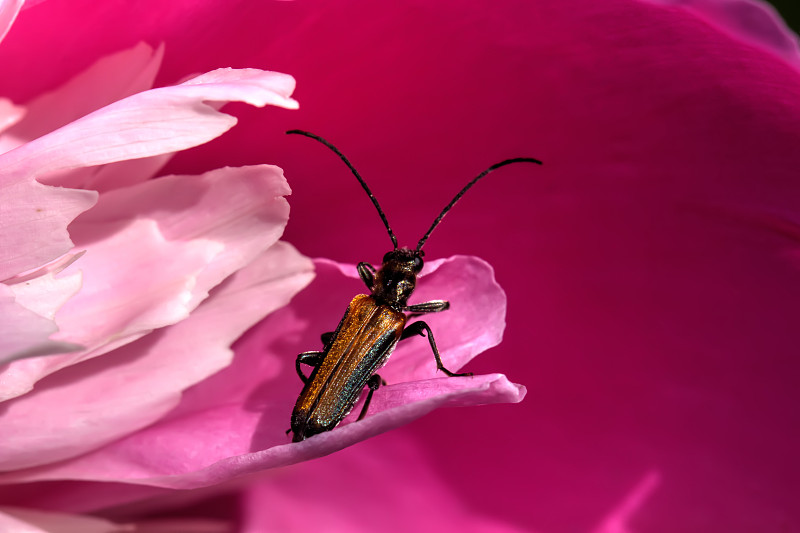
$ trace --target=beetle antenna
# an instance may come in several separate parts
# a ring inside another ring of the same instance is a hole
[[[533,163],[542,165],[542,162],[534,158],[521,157],[504,160],[491,166],[468,183],[441,212],[425,234],[418,243],[416,250],[419,252],[432,232],[438,225],[449,211],[473,185],[489,173],[499,168],[510,164],[524,162]]]
[[[315,140],[326,146],[336,154],[348,167],[359,182],[376,208],[388,232],[389,236],[392,241],[395,251],[398,247],[398,243],[396,238],[392,231],[385,214],[382,209],[378,201],[364,180],[352,164],[336,147],[326,140],[316,135],[306,131],[294,129],[286,132],[286,134],[297,134],[305,136]]]

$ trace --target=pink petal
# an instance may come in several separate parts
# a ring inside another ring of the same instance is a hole
[[[266,166],[214,170],[202,176],[179,176],[167,177],[103,195],[98,206],[71,226],[71,233],[76,245],[88,252],[65,270],[65,274],[80,271],[84,280],[82,289],[59,310],[56,320],[60,330],[54,339],[82,345],[87,349],[82,352],[14,363],[2,373],[9,382],[0,393],[4,399],[28,392],[37,380],[62,368],[101,354],[132,341],[153,330],[183,320],[207,295],[208,291],[232,273],[247,264],[279,238],[288,217],[288,206],[283,196],[290,192],[279,168]]]
[[[195,289],[195,300],[226,277],[247,264],[276,241],[282,234],[289,215],[289,206],[285,197],[291,193],[280,168],[268,165],[216,169],[199,176],[167,176],[124,189],[103,194],[98,205],[75,222],[73,231],[79,246],[84,232],[90,235],[93,227],[130,219],[150,217],[158,221],[160,230],[169,241],[186,241],[199,236],[226,246],[202,274]]]
[[[229,345],[259,319],[282,306],[311,279],[311,263],[288,245],[279,242],[231,278],[185,320],[117,350],[105,358],[99,358],[56,374],[41,382],[33,392],[8,403],[0,424],[0,432],[8,437],[0,442],[0,469],[11,470],[51,463],[87,452],[157,421],[178,404],[185,389],[205,379],[230,364],[232,355]]]
[[[110,521],[94,517],[46,512],[31,509],[0,507],[0,530],[6,533],[121,533],[133,531],[129,525],[114,524]]]
[[[17,301],[17,297],[12,290],[0,283],[0,315],[3,319],[0,329],[0,353],[4,355],[0,361],[0,365],[19,359],[80,350],[81,346],[62,341],[50,340],[51,335],[57,331],[57,327],[52,317],[48,318],[31,310]]]
[[[0,332],[0,351],[4,356],[3,363],[22,358],[82,350],[82,346],[69,342],[56,340],[51,337],[59,330],[54,319],[56,312],[62,305],[79,291],[81,286],[81,277],[79,273],[58,278],[54,276],[54,271],[33,273],[30,279],[20,279],[8,286],[0,284],[0,292],[6,296],[2,300],[3,311],[0,315],[4,317]],[[10,388],[8,382],[5,388]]]
[[[303,448],[297,451],[295,460],[308,460],[335,452],[369,438],[409,423],[441,407],[457,407],[483,405],[497,403],[518,403],[524,398],[526,391],[524,387],[512,383],[500,374],[455,378],[443,378],[392,385],[379,389],[375,394],[370,407],[372,415],[358,424],[352,424],[357,418],[360,407],[359,403],[345,422],[352,422],[333,432],[324,433],[296,445]],[[212,469],[211,475],[217,474]]]
[[[152,88],[154,79],[163,59],[163,46],[155,50],[142,42],[134,47],[103,57],[55,91],[37,98],[29,104],[29,115],[22,125],[8,133],[14,136],[9,142],[18,143],[20,138],[27,141],[63,125],[103,106],[130,95]],[[145,181],[157,173],[173,154],[166,154],[117,162],[97,167],[87,167],[52,173],[40,179],[42,183],[102,191],[118,188]]]
[[[196,77],[179,85],[142,92],[109,105],[44,136],[34,140],[8,153],[0,155],[0,160],[9,174],[39,175],[51,172],[157,155],[181,150],[204,143],[224,133],[236,123],[236,118],[217,111],[206,102],[240,101],[259,107],[269,104],[292,109],[297,108],[297,102],[289,97],[295,86],[293,78],[283,74],[252,69],[220,69]]]
[[[28,103],[26,118],[0,138],[0,152],[4,152],[53,130],[117,100],[151,88],[163,57],[163,46],[155,51],[143,42],[133,47],[103,57],[54,91],[46,93]],[[173,154],[168,154],[119,162],[97,167],[89,167],[54,173],[39,179],[42,183],[97,190],[117,188],[146,180],[154,175]]]
[[[166,241],[153,220],[141,220],[122,229],[121,225],[103,229],[112,231],[112,236],[100,242],[95,254],[88,254],[76,264],[75,269],[85,268],[83,275],[86,283],[79,293],[62,308],[58,321],[63,329],[54,339],[86,346],[88,350],[66,355],[20,361],[2,371],[8,385],[1,390],[3,399],[12,398],[29,391],[37,380],[55,371],[85,359],[97,349],[107,349],[130,342],[160,326],[179,321],[187,316],[190,310],[187,305],[198,274],[221,249],[222,245],[200,239],[186,243],[177,243]],[[135,242],[139,252],[121,264],[119,260],[131,247]],[[155,280],[150,277],[151,273],[157,273]]]
[[[71,298],[80,291],[83,281],[81,272],[60,275],[63,270],[81,257],[83,253],[69,254],[62,257],[63,261],[54,262],[36,271],[14,278],[7,283],[8,288],[13,292],[17,301],[28,309],[50,320],[54,319],[57,311]]]
[[[139,521],[135,523],[117,523],[94,516],[47,512],[23,508],[0,507],[0,529],[5,533],[191,533],[232,533],[233,524],[217,520],[197,519],[168,519]]]
[[[50,172],[172,152],[205,142],[223,133],[235,123],[234,117],[217,112],[203,101],[237,100],[260,106],[270,104],[293,108],[298,105],[289,96],[294,87],[294,81],[290,76],[253,70],[226,69],[205,74],[178,86],[164,88],[137,94],[92,113],[54,132],[39,138],[0,156],[4,172],[0,184],[0,192],[4,199],[0,220],[0,280],[48,262],[67,252],[71,246],[65,227],[77,214],[91,207],[96,195],[89,191],[55,190],[32,181],[34,177]]]
[[[492,267],[480,259],[464,256],[454,257],[427,262],[422,274],[425,280],[414,293],[410,303],[444,299],[450,302],[453,313],[434,314],[424,317],[434,332],[437,345],[444,356],[445,366],[454,371],[459,370],[473,358],[487,349],[500,344],[505,327],[506,311],[506,295],[496,282]],[[402,380],[421,379],[443,375],[437,371],[426,339],[420,338],[407,341],[418,348],[412,354],[395,363],[382,374],[390,383]],[[349,269],[348,276],[357,280],[355,269]]]
[[[68,272],[81,271],[86,279],[83,289],[61,309],[57,319],[63,328],[58,337],[71,339],[93,348],[131,336],[137,337],[161,326],[175,323],[187,317],[192,308],[193,293],[199,275],[224,248],[224,244],[201,238],[185,241],[169,241],[161,232],[157,221],[149,219],[92,226],[78,233],[88,253],[71,267]],[[136,253],[131,253],[132,246],[136,246]]]
[[[4,198],[0,206],[0,280],[6,280],[22,272],[35,269],[58,258],[73,248],[66,227],[77,215],[91,207],[96,202],[97,194],[92,191],[84,191],[49,187],[31,180],[15,180],[12,175],[3,173],[0,176],[0,197]]]
[[[800,48],[797,37],[788,27],[774,8],[769,3],[750,0],[643,0],[667,6],[674,6],[687,10],[695,17],[747,43],[764,49],[775,54],[784,60],[800,68]]]
[[[55,465],[27,471],[8,472],[0,478],[1,482],[67,479],[118,481],[176,488],[208,486],[234,477],[325,455],[413,420],[438,407],[521,401],[525,390],[497,374],[464,378],[438,377],[434,364],[425,364],[423,373],[416,364],[402,364],[405,358],[417,359],[419,351],[432,361],[429,345],[410,340],[399,347],[382,374],[397,380],[375,393],[373,414],[357,424],[345,422],[339,429],[293,445],[285,434],[292,408],[301,385],[294,368],[295,354],[315,346],[318,332],[333,328],[347,303],[362,282],[342,276],[339,265],[318,261],[316,281],[292,301],[289,306],[274,313],[236,344],[236,357],[229,367],[185,392],[177,409],[166,419],[92,453]],[[471,304],[469,295],[453,293],[453,309],[438,316],[436,331],[445,365],[458,369],[458,357],[468,358],[496,342],[495,336],[485,332],[503,330],[502,311],[491,316],[473,328],[462,328],[463,320],[484,315],[485,308]],[[441,297],[452,274],[463,270],[460,280],[470,284],[475,294],[494,293],[476,301],[503,301],[502,291],[493,280],[491,267],[476,258],[458,257],[439,263],[429,279],[431,287],[419,286],[422,294],[431,289]],[[450,345],[462,350],[461,355],[447,353]],[[427,379],[421,382],[415,377],[424,373]],[[398,370],[392,367],[399,360]]]
[[[15,105],[9,100],[4,98],[0,98],[0,134],[19,121],[24,116],[25,112],[24,108]],[[0,148],[0,152],[3,152],[2,148]],[[2,141],[2,137],[0,137],[0,142]]]
[[[378,530],[385,532],[424,532],[445,531],[497,533],[519,532],[523,530],[484,516],[462,503],[436,473],[436,468],[411,439],[389,439],[381,437],[324,458],[279,471],[275,475],[254,482],[246,491],[243,533],[261,533],[267,531],[279,531],[285,533],[312,531],[370,532]],[[386,456],[392,457],[393,461],[385,461]]]
[[[154,79],[163,59],[163,46],[155,51],[148,45],[141,43],[133,47],[104,57],[53,91],[45,93],[26,103],[26,113],[24,119],[8,130],[0,138],[0,152],[5,152],[57,129],[94,111],[129,96],[152,88]],[[63,183],[62,186],[75,186]]]

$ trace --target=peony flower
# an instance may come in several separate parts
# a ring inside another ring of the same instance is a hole
[[[421,284],[418,297],[453,299],[453,309],[429,322],[458,364],[497,341],[498,322],[484,296],[499,295],[482,260],[446,256],[475,253],[492,265],[509,301],[503,344],[465,367],[488,380],[499,370],[528,387],[529,397],[520,405],[439,411],[408,426],[314,461],[264,470],[331,452],[406,420],[403,405],[431,407],[439,392],[394,383],[376,392],[370,417],[303,443],[272,447],[281,432],[269,398],[289,399],[300,389],[290,359],[281,366],[274,355],[317,349],[319,332],[329,331],[360,284],[349,267],[317,259],[315,281],[239,339],[233,350],[250,366],[229,365],[189,386],[182,375],[162,379],[184,392],[167,414],[124,435],[105,434],[103,444],[54,464],[6,470],[1,499],[11,518],[40,524],[58,511],[73,519],[188,530],[187,519],[206,519],[204,527],[228,528],[234,519],[244,531],[387,530],[564,531],[773,531],[798,526],[795,492],[797,295],[798,41],[763,4],[744,0],[569,2],[336,2],[156,2],[104,8],[76,0],[47,0],[24,10],[1,47],[4,93],[16,106],[60,86],[101,59],[146,42],[165,56],[155,84],[160,87],[221,67],[246,67],[291,73],[297,80],[302,110],[286,112],[231,105],[240,125],[200,149],[179,153],[163,167],[121,175],[191,175],[228,165],[278,164],[292,182],[292,216],[283,237],[304,254],[350,264],[379,260],[390,242],[353,176],[325,149],[281,132],[298,127],[320,134],[342,149],[371,184],[402,244],[414,243],[456,191],[485,167],[507,157],[533,156],[546,162],[542,168],[509,167],[489,176],[466,195],[425,245],[431,276]],[[435,377],[424,339],[414,339],[392,356],[402,371]],[[179,330],[218,295],[212,294],[162,335],[196,340]],[[233,278],[218,290],[242,288],[256,302],[245,279]],[[480,345],[473,344],[475,331],[495,332]],[[112,375],[96,356],[73,367],[92,364]],[[86,253],[55,278],[74,272]],[[51,126],[52,130],[87,113],[88,109]],[[298,278],[310,271],[298,255]],[[87,189],[96,176],[78,175]],[[477,275],[450,281],[453,272]]]
[[[299,384],[292,359],[303,349],[310,323],[322,330],[356,291],[355,268],[322,261],[315,268],[290,245],[278,241],[288,219],[288,187],[279,168],[264,164],[216,169],[197,175],[159,175],[173,152],[202,144],[231,128],[237,120],[216,110],[223,102],[234,101],[296,109],[291,76],[253,69],[217,69],[170,87],[150,89],[165,52],[142,44],[104,57],[62,85],[20,106],[4,101],[2,155],[4,205],[2,214],[3,272],[2,399],[5,403],[0,423],[0,483],[7,492],[4,527],[10,529],[65,527],[95,529],[218,527],[218,523],[180,520],[175,523],[107,521],[52,511],[96,511],[167,489],[203,488],[330,453],[414,419],[438,407],[521,400],[525,391],[498,373],[459,379],[436,378],[435,364],[410,342],[384,376],[393,383],[374,399],[369,420],[325,434],[303,443],[290,444],[284,431]],[[459,368],[478,353],[498,343],[504,326],[505,297],[487,264],[471,257],[430,262],[426,271],[433,285],[448,292],[461,311],[443,324],[438,340],[450,368]],[[88,481],[69,490],[70,505],[61,501],[62,494],[21,495],[17,487],[64,481]],[[293,305],[273,314],[310,282],[316,269],[318,279]],[[234,353],[229,345],[270,312],[274,315],[241,339]],[[101,488],[101,481],[121,483],[114,491]]]

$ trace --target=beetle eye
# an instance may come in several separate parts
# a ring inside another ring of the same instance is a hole
[[[384,264],[390,261],[394,255],[393,252],[388,252],[383,256],[382,263]]]
[[[414,256],[413,263],[414,269],[417,273],[421,271],[423,267],[423,261],[421,257],[419,256]]]

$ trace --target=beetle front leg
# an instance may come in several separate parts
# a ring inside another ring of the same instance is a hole
[[[374,276],[376,269],[370,263],[364,262],[360,262],[357,266],[357,270],[359,275],[366,285],[371,292],[374,284]]]
[[[403,311],[409,312],[417,314],[421,314],[445,311],[450,308],[450,303],[448,301],[440,300],[436,300],[427,302],[403,307]]]
[[[325,352],[315,351],[299,353],[296,360],[296,370],[298,375],[304,384],[306,384],[309,378],[302,372],[300,365],[305,364],[312,367],[316,367],[321,363],[324,358]]]
[[[328,348],[327,347],[333,337],[335,333],[336,332],[327,332],[321,334],[321,341],[324,347]]]
[[[441,360],[439,352],[434,339],[433,334],[429,326],[424,321],[417,321],[406,327],[401,336],[400,340],[416,335],[425,336],[423,332],[427,332],[427,336],[437,364],[437,369],[442,370],[447,376],[454,377],[471,376],[474,374],[470,372],[464,373],[454,373],[445,368]]]
[[[380,375],[374,373],[369,379],[366,384],[370,389],[364,404],[357,420],[358,421],[362,420],[366,414],[372,399],[373,393],[382,385],[387,385],[386,381],[382,379]]]

